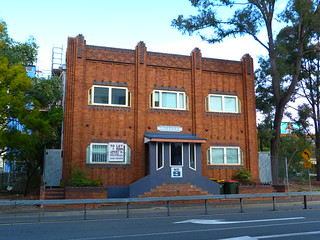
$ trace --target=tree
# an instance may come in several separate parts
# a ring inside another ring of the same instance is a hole
[[[45,137],[43,144],[46,148],[60,148],[61,140],[62,120],[63,116],[62,101],[62,93],[63,91],[62,86],[62,82],[61,78],[56,77],[52,77],[47,79],[43,78],[36,78],[32,79],[32,86],[28,93],[33,99],[39,102],[39,106],[41,110],[41,119],[45,120],[49,124],[50,128]]]
[[[21,120],[21,118],[15,120],[20,126],[19,128],[9,125],[4,134],[6,141],[6,159],[13,164],[12,166],[19,171],[24,171],[26,178],[25,182],[24,195],[28,193],[31,180],[36,176],[41,174],[43,166],[43,158],[45,148],[60,148],[60,143],[62,119],[63,114],[61,105],[59,103],[62,97],[61,80],[57,78],[46,79],[43,78],[39,79],[32,79],[30,87],[25,94],[29,100],[33,103],[33,107],[31,109],[27,109],[28,115],[28,121]]]
[[[9,59],[9,66],[14,65],[21,64],[24,66],[32,65],[36,62],[37,58],[37,54],[38,48],[37,43],[36,45],[35,40],[31,35],[29,38],[26,42],[20,43],[22,42],[17,42],[10,38],[7,32],[6,22],[0,21],[0,56],[2,56],[8,59]]]
[[[28,95],[28,91],[31,87],[31,80],[27,75],[23,65],[14,65],[9,68],[9,62],[5,57],[0,57],[0,148],[2,153],[5,153],[5,158],[10,161],[15,163],[15,165],[20,167],[24,165],[23,169],[27,173],[26,190],[27,189],[32,176],[34,175],[34,171],[39,167],[38,161],[34,161],[34,152],[38,145],[35,133],[37,130],[47,128],[48,122],[40,118],[41,113],[37,102]],[[21,164],[24,162],[29,164]]]
[[[312,141],[310,138],[305,135],[303,131],[295,130],[293,130],[292,134],[288,134],[286,135],[281,137],[280,158],[282,160],[286,159],[287,160],[287,164],[289,176],[293,176],[297,173],[302,173],[304,170],[301,158],[301,154],[306,148],[311,150],[315,149],[311,146],[313,146]],[[283,169],[285,166],[285,164],[282,164]],[[285,172],[286,171],[283,171],[283,176]]]
[[[31,79],[26,75],[25,65],[33,65],[37,54],[37,47],[33,40],[29,40],[25,43],[18,43],[9,38],[6,27],[5,22],[0,22],[0,149],[1,153],[5,153],[5,157],[9,162],[13,163],[12,166],[24,172],[26,177],[24,194],[28,194],[29,185],[33,177],[41,173],[43,156],[45,147],[60,147],[60,137],[62,118],[61,98],[62,94],[61,80],[56,78],[44,79]]]
[[[18,121],[26,126],[31,123],[30,118],[33,119],[33,114],[37,112],[37,108],[33,106],[34,102],[27,96],[27,92],[31,85],[31,80],[27,75],[23,65],[16,60],[19,58],[26,62],[36,59],[36,52],[37,46],[34,44],[29,45],[28,43],[22,44],[16,43],[8,36],[6,23],[0,20],[0,137],[0,150],[2,153],[7,151],[7,140],[4,136],[8,130],[8,126],[13,122]],[[21,44],[25,48],[29,48],[29,50],[22,52],[13,53],[18,49]],[[31,111],[32,107],[34,111]]]
[[[299,83],[299,95],[305,98],[308,102],[303,104],[298,107],[298,120],[301,126],[303,126],[307,133],[310,138],[314,140],[316,148],[315,152],[315,156],[317,161],[317,180],[320,181],[320,151],[319,153],[320,145],[320,57],[320,44],[319,39],[316,43],[309,46],[309,50],[303,59],[302,66],[301,80]],[[308,130],[311,125],[314,130],[314,135]],[[312,119],[312,124],[309,124],[308,119]]]
[[[310,41],[316,30],[319,30],[320,18],[320,12],[316,2],[311,0],[295,0],[289,1],[285,11],[276,19],[279,26],[281,22],[283,27],[276,33],[276,29],[274,26],[276,15],[275,9],[277,9],[276,0],[250,0],[246,1],[224,0],[190,0],[193,6],[198,8],[199,14],[185,19],[182,14],[176,19],[172,21],[172,25],[184,33],[188,32],[190,34],[195,32],[199,34],[203,40],[213,43],[220,42],[226,38],[245,35],[250,35],[268,51],[268,57],[267,61],[270,67],[270,87],[272,91],[272,104],[274,108],[273,127],[273,136],[271,140],[272,172],[273,184],[278,184],[278,163],[280,140],[280,127],[286,106],[294,93],[298,82],[301,68],[301,60],[306,46]],[[287,49],[294,51],[290,53],[291,71],[284,74],[279,67],[279,62],[284,64],[284,54],[289,52],[280,52]],[[266,30],[267,38],[265,42],[259,34],[261,30]],[[208,37],[208,29],[212,30],[213,34]],[[219,12],[223,7],[229,11]],[[231,16],[228,14],[229,12],[234,14]]]

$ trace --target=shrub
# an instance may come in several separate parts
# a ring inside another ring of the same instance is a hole
[[[97,178],[92,180],[88,177],[88,173],[81,169],[76,167],[72,167],[70,176],[69,177],[68,181],[68,185],[74,187],[79,187],[98,186],[103,186],[103,182],[101,178]]]
[[[232,179],[239,182],[240,184],[245,185],[251,185],[253,184],[252,175],[246,168],[241,168],[237,170],[232,177]]]

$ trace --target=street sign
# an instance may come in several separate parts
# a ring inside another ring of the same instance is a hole
[[[307,149],[305,149],[301,154],[302,157],[307,161],[309,161],[313,154]]]
[[[311,161],[305,161],[304,164],[304,168],[312,168],[312,164]]]

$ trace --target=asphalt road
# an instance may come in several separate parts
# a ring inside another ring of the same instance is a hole
[[[237,213],[221,213],[214,215],[198,215],[176,216],[164,217],[166,216],[158,216],[138,218],[105,219],[83,220],[53,220],[45,222],[4,223],[0,224],[0,239],[7,240],[34,240],[38,239],[49,240],[102,240],[107,239],[144,240],[148,239],[155,240],[173,240],[177,239],[190,240],[209,240],[224,239],[243,240],[266,239],[280,239],[293,240],[320,239],[320,209],[309,209],[307,210],[272,211]]]

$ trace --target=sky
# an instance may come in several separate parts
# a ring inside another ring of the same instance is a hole
[[[101,46],[130,49],[134,49],[139,41],[145,42],[148,51],[187,55],[196,47],[200,48],[203,57],[232,60],[239,60],[248,52],[253,58],[257,69],[257,57],[261,55],[267,55],[266,50],[249,36],[228,39],[218,44],[209,44],[201,40],[199,36],[184,35],[179,31],[171,26],[171,21],[181,14],[187,16],[198,13],[196,8],[192,7],[189,0],[73,0],[53,0],[49,1],[39,0],[17,0],[13,1],[1,0],[0,18],[7,23],[9,36],[16,41],[25,42],[30,36],[34,37],[36,42],[39,47],[38,52],[37,70],[44,71],[51,69],[53,47],[63,48],[63,63],[65,56],[68,37],[75,37],[79,34],[84,35],[87,44]]]

